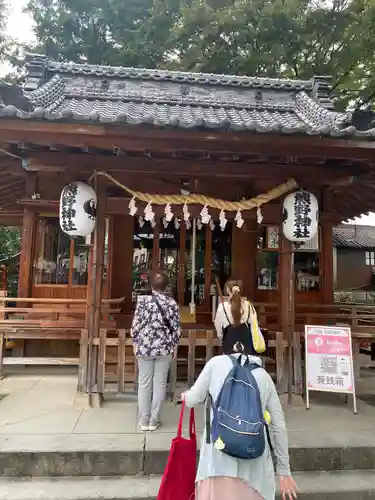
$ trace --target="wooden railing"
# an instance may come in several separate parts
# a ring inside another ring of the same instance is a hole
[[[329,325],[336,325],[340,323],[350,326],[353,332],[357,333],[370,334],[375,333],[375,306],[352,305],[340,304],[295,304],[295,330],[303,333],[305,324]],[[259,322],[262,327],[277,330],[282,329],[279,321],[278,304],[256,303],[255,305],[258,315]]]
[[[99,338],[90,339],[84,324],[85,299],[45,299],[0,297],[0,375],[4,364],[36,364],[55,365],[70,364],[79,365],[79,385],[97,393],[114,392],[124,393],[129,386],[131,391],[136,389],[137,371],[129,330],[117,329],[112,317],[119,311],[118,306],[123,299],[103,300],[102,317]],[[356,367],[361,342],[375,342],[375,306],[313,305],[297,305],[295,315],[295,332],[293,338],[294,366],[294,382],[295,392],[300,393],[303,387],[302,366],[303,356],[304,324],[333,325],[347,325],[352,328],[353,350]],[[192,327],[184,328],[177,361],[172,366],[170,377],[170,393],[174,396],[177,380],[185,386],[191,386],[206,362],[220,352],[220,343],[211,327]],[[79,358],[46,358],[4,357],[4,349],[5,339],[68,340],[80,340],[80,351]],[[256,304],[260,326],[269,329],[269,351],[265,359],[267,369],[272,373],[277,385],[281,387],[285,373],[285,354],[288,343],[280,328],[279,322],[278,304]],[[8,302],[27,304],[27,307],[5,307]],[[88,380],[88,368],[90,364],[90,376]]]
[[[122,393],[128,391],[136,391],[137,379],[137,370],[129,330],[122,329],[117,331],[117,336],[108,335],[108,330],[101,329],[99,338],[90,341],[86,330],[81,341],[81,356],[79,380],[85,386],[88,374],[84,367],[88,366],[88,359],[89,345],[97,346],[97,370],[93,382],[92,390],[101,394],[109,392]],[[172,400],[175,394],[177,381],[185,387],[191,386],[194,382],[207,361],[221,352],[221,343],[212,329],[184,329],[180,340],[177,359],[172,364],[169,380],[169,393]],[[264,359],[268,369],[278,385],[281,381],[284,370],[284,355],[286,344],[283,340],[281,332],[269,332],[268,351]]]

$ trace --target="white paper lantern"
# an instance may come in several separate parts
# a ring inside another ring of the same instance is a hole
[[[82,182],[73,182],[63,188],[61,195],[59,214],[60,222],[60,226],[63,231],[70,236],[81,236],[85,237],[89,235],[94,231],[96,224],[96,217],[97,197],[93,188],[89,185]]]
[[[314,238],[318,230],[318,222],[319,208],[317,198],[311,192],[300,190],[290,194],[284,199],[283,210],[283,232],[286,238],[291,241],[297,243],[303,243]]]

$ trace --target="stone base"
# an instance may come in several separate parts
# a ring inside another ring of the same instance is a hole
[[[84,409],[93,408],[100,408],[102,405],[103,399],[103,395],[98,393],[89,394],[85,393],[77,393],[73,401],[73,405],[80,408]]]

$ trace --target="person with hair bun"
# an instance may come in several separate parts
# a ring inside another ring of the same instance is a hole
[[[139,376],[138,397],[139,425],[142,431],[154,431],[159,427],[161,406],[165,398],[168,374],[172,359],[176,358],[178,345],[181,334],[180,327],[180,314],[178,305],[174,299],[166,295],[165,291],[169,283],[168,275],[162,270],[153,273],[150,280],[152,294],[138,297],[136,309],[134,314],[131,332],[134,351],[138,365]]]
[[[241,280],[229,279],[225,285],[224,291],[226,296],[229,297],[229,301],[222,300],[218,307],[215,319],[215,326],[218,337],[222,342],[224,354],[232,354],[238,352],[242,352],[249,355],[257,355],[265,351],[265,346],[264,339],[258,324],[257,317],[255,310],[251,303],[245,298],[241,297],[242,285]]]

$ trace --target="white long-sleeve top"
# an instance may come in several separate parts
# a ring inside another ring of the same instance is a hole
[[[214,323],[218,338],[222,341],[223,335],[223,330],[231,323],[233,324],[233,317],[231,311],[231,306],[229,300],[228,301],[219,303],[215,318]],[[249,322],[250,303],[246,300],[241,298],[241,323]],[[228,318],[230,322],[229,324]]]
[[[229,456],[216,449],[212,444],[206,444],[206,430],[204,429],[201,444],[199,464],[197,473],[196,481],[200,481],[210,477],[225,476],[239,478],[256,490],[266,500],[275,500],[275,473],[270,449],[267,442],[265,451],[262,457],[252,460],[237,459]],[[262,367],[252,372],[258,384],[263,412],[267,410],[271,417],[270,432],[276,458],[276,473],[280,475],[290,475],[287,432],[283,412],[275,386],[270,376]],[[194,407],[206,400],[208,393],[216,400],[227,376],[233,365],[229,356],[221,355],[212,358],[206,365],[194,385],[186,394],[185,402],[188,407]],[[250,363],[260,364],[260,358],[249,356]]]

